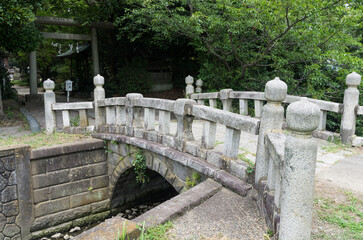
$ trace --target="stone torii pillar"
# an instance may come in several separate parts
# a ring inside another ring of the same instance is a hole
[[[36,55],[36,51],[31,51],[29,55],[30,69],[30,94],[33,95],[38,94],[37,83],[37,64]]]
[[[91,32],[91,38],[92,52],[92,56],[93,72],[93,76],[97,76],[99,73],[99,59],[98,50],[97,33],[97,29],[94,27],[92,27]]]

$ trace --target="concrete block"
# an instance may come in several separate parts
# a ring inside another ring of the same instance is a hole
[[[231,173],[235,176],[241,179],[246,181],[248,178],[248,176],[246,172],[247,168],[247,167],[241,164],[240,164],[233,160],[231,160],[230,163],[230,173]]]
[[[54,213],[62,211],[70,208],[70,202],[68,197],[66,197],[64,198],[58,199],[40,203],[35,205],[34,209],[34,213],[35,217],[38,217]]]

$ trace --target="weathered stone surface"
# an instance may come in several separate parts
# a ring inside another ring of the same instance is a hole
[[[50,199],[49,188],[40,188],[42,189],[37,189],[33,190],[33,197],[34,203],[37,203],[49,200]]]
[[[59,224],[67,222],[74,219],[82,217],[90,213],[91,211],[91,205],[87,205],[80,207],[74,208],[60,212],[43,216],[35,219],[33,224],[31,228],[31,231],[35,231],[39,230]]]
[[[108,199],[103,201],[92,203],[92,213],[97,213],[105,211],[110,209],[110,200]]]
[[[3,163],[0,159],[0,174],[3,174],[1,173],[5,172],[5,168]]]
[[[49,186],[55,185],[67,182],[70,180],[70,170],[66,169],[68,170],[63,170],[51,172],[51,173],[36,175],[32,177],[33,190],[34,189],[36,189]]]
[[[12,237],[19,233],[20,233],[20,228],[15,224],[6,224],[4,230],[3,229],[3,234],[8,237]]]
[[[16,220],[16,216],[11,216],[13,217],[8,217],[6,221],[8,223],[15,223]]]
[[[71,181],[75,181],[86,178],[93,177],[101,175],[107,174],[107,164],[105,161],[104,163],[100,163],[84,166],[71,169],[70,172],[69,176]]]
[[[127,236],[131,239],[135,239],[139,237],[140,233],[140,231],[135,223],[120,217],[116,216],[107,220],[98,226],[86,231],[79,235],[74,238],[76,240],[89,240],[110,239],[114,239],[116,234],[119,232],[122,232],[122,228],[123,227],[125,222],[126,232]]]
[[[83,193],[71,196],[70,199],[71,208],[72,208],[89,204],[95,202],[101,201],[107,198],[109,193],[108,188],[102,188],[104,189],[99,189],[90,191],[86,193]]]
[[[11,240],[22,240],[21,235],[19,234],[11,238]]]
[[[2,232],[5,226],[6,222],[6,217],[4,215],[0,213],[0,232]]]
[[[9,186],[7,187],[3,190],[3,191],[1,195],[1,199],[2,203],[4,203],[18,199],[17,198],[17,190],[16,186]]]
[[[286,120],[289,128],[295,131],[308,132],[308,131],[312,132],[319,126],[320,118],[320,110],[318,106],[308,101],[307,98],[301,98],[300,102],[295,102],[289,105],[286,112]]]
[[[199,184],[193,188],[185,192],[184,192],[173,198],[156,207],[144,214],[132,220],[141,224],[146,220],[146,226],[156,225],[164,223],[169,220],[173,219],[176,215],[181,214],[187,210],[191,209],[202,202],[206,199],[213,195],[221,189],[221,185],[210,179],[207,180]]]
[[[83,192],[87,192],[89,189],[91,185],[90,184],[90,180],[88,179],[84,179],[86,180],[82,180],[54,186],[49,189],[50,198],[53,199],[54,199],[67,196],[71,196],[71,195]]]
[[[19,213],[19,209],[18,202],[17,200],[15,201],[14,201],[7,203],[3,204],[3,214],[7,217],[9,217],[17,215]]]
[[[8,184],[8,179],[2,176],[2,173],[0,176],[0,191],[2,191]]]
[[[34,211],[35,217],[39,217],[50,214],[62,211],[70,208],[70,202],[68,197],[64,198],[49,201],[40,203],[38,204],[34,207]]]
[[[218,171],[213,178],[224,186],[228,188],[242,196],[246,196],[247,195],[247,191],[253,187],[249,184],[238,178],[223,170],[220,171]]]
[[[108,187],[109,183],[109,176],[101,176],[99,177],[91,178],[91,184],[90,186],[94,189],[102,188],[107,187]]]
[[[44,159],[35,159],[37,160],[33,160],[30,162],[31,170],[31,175],[33,175],[42,174],[46,172],[46,160]]]
[[[13,173],[12,171],[8,181],[8,185],[12,186],[10,185],[16,185],[17,183],[16,176],[17,178],[16,173],[16,171],[13,171]]]
[[[1,159],[3,163],[6,170],[11,171],[15,170],[15,160],[13,156],[7,156],[9,157],[4,157]]]

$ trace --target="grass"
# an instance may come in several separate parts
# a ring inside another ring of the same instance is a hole
[[[26,135],[19,137],[9,137],[2,139],[0,139],[0,146],[7,146],[19,144],[24,144],[29,145],[33,149],[39,148],[45,146],[50,146],[64,143],[68,143],[78,141],[89,137],[88,135],[72,134],[57,133],[49,134],[49,135],[43,132],[39,132],[32,134]]]
[[[322,232],[313,236],[313,239],[337,239],[362,240],[363,238],[363,201],[360,200],[351,193],[350,192],[346,192],[347,201],[342,203],[338,203],[333,200],[329,198],[321,197],[317,197],[315,200],[315,205],[317,209],[317,216],[319,219],[340,229],[342,232],[335,234],[334,238],[332,235]]]
[[[172,222],[168,221],[168,222],[148,228],[149,229],[145,230],[145,224],[142,225],[137,227],[141,230],[141,234],[140,236],[137,240],[168,240],[169,238],[167,234],[168,230],[172,227]],[[125,223],[124,222],[123,228],[121,232],[119,231],[115,240],[135,240],[137,239],[129,239],[129,238],[126,233]]]
[[[11,83],[15,85],[24,86],[29,86],[29,82],[25,80],[13,80]]]

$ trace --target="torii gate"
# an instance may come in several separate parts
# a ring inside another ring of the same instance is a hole
[[[75,40],[84,41],[91,41],[92,53],[93,76],[99,75],[99,58],[98,54],[97,33],[97,28],[109,29],[113,29],[114,27],[113,23],[101,22],[95,22],[85,26],[91,28],[91,35],[83,34],[61,33],[55,33],[43,32],[43,37],[50,39]],[[73,19],[53,17],[37,17],[34,22],[38,24],[45,25],[51,25],[74,26],[82,26],[82,24]],[[37,86],[37,68],[36,51],[32,51],[29,55],[30,69],[30,95],[38,95]]]

